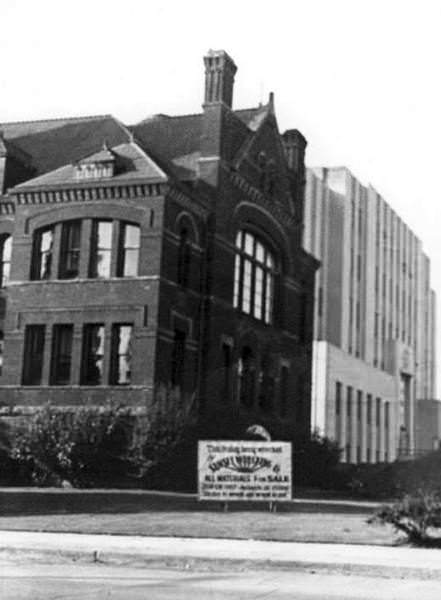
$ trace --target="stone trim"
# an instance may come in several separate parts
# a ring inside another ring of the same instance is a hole
[[[294,216],[280,206],[276,200],[270,200],[259,190],[250,184],[243,176],[236,172],[230,172],[230,178],[233,184],[246,194],[248,198],[254,202],[259,204],[265,208],[268,212],[274,216],[281,222],[291,227],[294,227],[299,223]]]
[[[168,198],[174,201],[186,210],[190,212],[196,213],[199,217],[204,218],[206,217],[209,211],[209,206],[205,207],[200,200],[192,197],[189,197],[179,190],[175,188],[171,187],[168,191]]]
[[[72,187],[65,189],[22,191],[17,190],[13,192],[17,200],[17,205],[26,205],[45,204],[88,201],[123,199],[129,199],[162,195],[164,191],[161,184],[157,183],[153,184],[104,185],[92,187]]]
[[[10,202],[0,202],[0,215],[13,215],[15,212],[15,207],[14,203]]]

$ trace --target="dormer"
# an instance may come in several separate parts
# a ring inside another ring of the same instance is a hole
[[[108,148],[106,143],[104,143],[101,151],[81,160],[75,164],[75,175],[77,180],[94,180],[105,179],[113,177],[115,173],[115,167],[116,157],[114,153]]]

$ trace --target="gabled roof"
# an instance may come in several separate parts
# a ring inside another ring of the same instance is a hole
[[[120,183],[143,180],[166,181],[167,177],[166,173],[147,155],[139,145],[134,142],[121,144],[116,146],[110,150],[106,150],[114,159],[116,166],[115,174],[111,177],[78,181],[77,163],[72,163],[63,166],[55,170],[32,179],[16,187],[17,191],[40,187],[70,185],[87,182],[93,183],[96,181],[110,180],[115,183]],[[94,156],[96,161],[103,154],[103,150],[90,156],[78,161],[78,164],[91,163]]]
[[[115,155],[108,147],[106,142],[104,142],[102,149],[95,153],[80,160],[79,162],[83,164],[92,163],[106,163],[110,162],[111,163],[115,162]]]
[[[154,115],[130,127],[136,138],[148,152],[152,152],[172,163],[176,166],[183,167],[190,171],[195,171],[197,161],[200,155],[203,131],[204,117],[203,113],[178,116],[171,116],[163,114]],[[258,128],[268,112],[269,105],[253,108],[231,111],[227,124],[227,129],[226,133],[229,137],[229,143],[230,157],[232,159],[243,144]]]

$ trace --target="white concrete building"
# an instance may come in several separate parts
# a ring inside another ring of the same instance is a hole
[[[421,242],[372,186],[363,186],[346,168],[312,169],[308,169],[305,203],[304,247],[323,263],[316,280],[312,402],[312,427],[338,441],[343,450],[342,459],[348,462],[382,462],[413,454],[416,450],[416,413],[418,402],[435,396],[435,296],[430,287],[430,262],[423,252]]]

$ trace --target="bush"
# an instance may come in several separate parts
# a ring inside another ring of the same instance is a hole
[[[392,463],[364,464],[339,464],[334,471],[334,479],[335,489],[349,490],[354,494],[364,497],[376,499],[385,499],[400,498],[406,495],[415,495],[422,489],[441,494],[441,451],[437,450],[414,460],[402,461],[396,461]]]
[[[22,483],[20,476],[19,467],[18,463],[13,458],[11,455],[11,434],[9,425],[3,418],[0,422],[0,485],[4,486],[9,485],[16,485]]]
[[[12,442],[11,455],[28,475],[32,484],[41,485],[59,485],[64,481],[78,487],[87,487],[106,484],[112,481],[124,479],[133,474],[141,467],[138,446],[138,438],[141,434],[139,421],[135,420],[127,410],[109,406],[103,409],[95,408],[80,408],[74,411],[62,410],[48,405],[36,413],[22,431]]]
[[[335,480],[335,474],[340,458],[341,451],[337,443],[324,436],[315,431],[310,438],[302,441],[298,445],[293,447],[293,476],[294,482],[298,485],[326,488],[333,487]]]
[[[416,494],[406,495],[399,501],[393,504],[382,506],[368,522],[372,523],[391,524],[396,530],[405,534],[409,542],[415,545],[424,546],[437,546],[441,547],[441,497],[436,493],[419,490]]]
[[[105,407],[83,407],[73,410],[65,410],[49,405],[38,411],[35,415],[12,440],[10,455],[27,476],[28,482],[39,486],[69,484],[77,487],[138,486],[152,468],[179,443],[190,416],[190,410],[175,393],[164,389],[156,395],[148,414],[136,414],[128,408],[124,408],[110,404]]]

